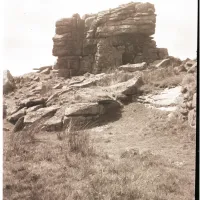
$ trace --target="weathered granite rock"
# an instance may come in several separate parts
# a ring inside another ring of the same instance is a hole
[[[58,57],[57,61],[54,67],[60,76],[69,77],[83,74],[87,72],[94,73],[99,73],[104,72],[111,68],[115,68],[121,65],[145,62],[149,63],[157,60],[166,58],[168,55],[167,49],[156,47],[156,43],[151,36],[155,33],[156,15],[154,5],[149,3],[138,3],[130,2],[132,3],[125,4],[113,9],[106,10],[92,15],[86,15],[81,19],[79,15],[75,14],[70,18],[65,18],[61,19],[56,22],[56,34],[53,38],[54,44],[52,54]]]
[[[131,64],[123,65],[117,68],[120,70],[127,71],[128,72],[132,72],[144,70],[147,66],[147,63],[145,62],[137,64]]]
[[[100,115],[104,114],[105,110],[104,111],[104,106],[97,103],[79,103],[77,104],[73,104],[69,107],[67,107],[65,111],[65,115],[69,117],[70,116],[91,116]]]
[[[26,115],[26,108],[23,108],[21,109],[7,118],[9,122],[13,123],[14,125],[18,120],[18,119]]]
[[[32,112],[44,107],[44,104],[38,104],[40,105],[36,105],[31,107],[26,110],[26,113]]]
[[[5,94],[12,91],[16,88],[15,81],[9,70],[4,70],[3,73],[3,93]]]
[[[25,99],[19,103],[19,106],[20,108],[27,107],[27,108],[32,107],[37,105],[41,105],[45,106],[45,102],[47,101],[47,98],[41,98],[37,99],[35,98],[31,98],[29,99]]]
[[[62,120],[63,117],[61,117],[53,116],[53,117],[47,120],[44,124],[45,130],[48,131],[60,131],[62,128],[63,123]]]
[[[142,77],[139,73],[139,75],[127,81],[123,82],[113,85],[110,86],[105,89],[106,91],[111,93],[112,94],[119,95],[117,94],[129,95],[133,95],[137,93],[138,89],[143,83]]]
[[[27,113],[27,114],[24,118],[24,123],[26,124],[30,124],[36,122],[38,120],[42,119],[42,118],[47,116],[52,115],[59,109],[59,106],[50,106],[52,107],[41,108],[33,112],[31,112]]]

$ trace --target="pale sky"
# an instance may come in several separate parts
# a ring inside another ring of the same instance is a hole
[[[81,15],[88,13],[95,13],[107,9],[116,7],[121,4],[129,3],[131,1],[123,0],[101,0],[97,1],[93,0],[74,0],[70,1],[64,0],[6,0],[4,3],[4,44],[3,55],[4,59],[3,64],[3,69],[9,69],[13,75],[21,75],[30,71],[35,67],[40,67],[46,65],[52,65],[57,58],[52,56],[52,49],[53,45],[52,38],[55,33],[55,23],[59,18],[71,17],[72,14],[77,13]],[[169,0],[165,1],[161,0],[148,0],[155,5],[157,17],[156,30],[154,37],[158,47],[168,48],[169,54],[183,59],[196,57],[197,43],[197,0]],[[133,2],[148,2],[143,0],[136,1]]]

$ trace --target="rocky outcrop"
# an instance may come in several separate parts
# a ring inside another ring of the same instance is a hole
[[[3,93],[5,94],[12,91],[16,88],[15,81],[9,70],[4,70],[3,73]]]
[[[94,73],[99,73],[104,72],[111,68],[115,68],[121,65],[138,63],[143,62],[151,63],[155,60],[167,58],[168,54],[167,49],[160,48],[156,48],[156,43],[151,36],[155,33],[156,17],[154,5],[149,3],[133,3],[122,5],[114,9],[111,9],[91,15],[86,15],[81,19],[79,15],[75,14],[70,18],[65,18],[56,22],[56,34],[53,38],[54,45],[53,48],[53,55],[58,57],[56,63],[53,68],[59,72],[60,76],[69,77],[83,74],[87,72]]]

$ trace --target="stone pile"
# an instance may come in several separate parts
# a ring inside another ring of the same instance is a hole
[[[167,58],[168,54],[167,49],[156,47],[156,43],[151,36],[155,33],[156,17],[154,5],[149,3],[136,3],[132,2],[120,6],[114,9],[111,9],[90,15],[86,15],[81,18],[78,14],[74,14],[71,18],[65,18],[56,22],[56,34],[53,38],[54,45],[53,48],[53,55],[58,57],[56,63],[53,68],[58,71],[60,76],[69,77],[76,75],[81,75],[87,72],[94,73],[99,73],[104,72],[111,68],[115,68],[121,65],[139,63],[143,62],[150,63],[156,60]]]
[[[189,73],[188,77],[187,75],[183,81],[182,87],[182,91],[181,91],[183,95],[183,103],[181,104],[180,113],[182,114],[182,118],[185,120],[188,120],[189,125],[193,128],[196,128],[196,98],[197,100],[196,91],[196,76],[194,75],[190,75]]]

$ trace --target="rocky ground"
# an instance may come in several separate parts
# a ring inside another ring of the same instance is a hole
[[[124,65],[107,73],[103,73],[94,75],[89,73],[66,79],[56,76],[52,66],[38,68],[36,73],[30,73],[20,77],[12,77],[7,70],[4,75],[4,199],[113,199],[163,199],[193,199],[194,195],[195,161],[195,143],[196,135],[195,131],[196,115],[196,61],[188,59],[184,61],[171,57],[149,64],[145,63]]]

